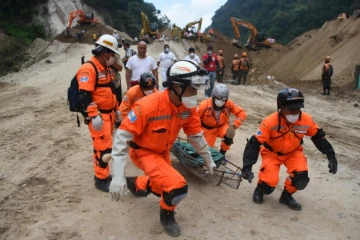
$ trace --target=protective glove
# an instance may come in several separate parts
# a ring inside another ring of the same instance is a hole
[[[233,139],[235,135],[235,133],[236,127],[234,125],[230,125],[226,132],[226,137]]]
[[[118,128],[120,126],[121,122],[121,113],[118,109],[115,113],[116,118],[115,121],[115,128]]]
[[[113,178],[111,182],[109,187],[109,191],[111,195],[111,200],[119,201],[119,199],[122,203],[125,201],[125,197],[127,194],[127,185],[126,180],[124,176],[117,176],[120,178],[115,179]]]
[[[216,168],[216,165],[213,160],[211,156],[210,160],[209,158],[204,158],[205,162],[205,166],[206,165],[208,169],[210,174],[213,175],[214,173],[214,168]]]
[[[92,127],[97,131],[101,131],[102,129],[103,121],[101,117],[102,116],[96,115],[98,116],[92,117],[91,121],[92,123]]]
[[[207,59],[207,61],[211,61],[212,59],[212,55],[209,55]]]
[[[243,167],[241,171],[242,175],[242,178],[246,180],[248,180],[249,183],[251,183],[253,178],[254,178],[254,173],[250,170],[252,170],[252,166],[246,166],[248,167]]]
[[[329,161],[328,165],[329,169],[329,173],[331,173],[336,174],[337,170],[337,160],[335,156],[335,153],[330,153],[328,154],[327,155],[328,161]]]

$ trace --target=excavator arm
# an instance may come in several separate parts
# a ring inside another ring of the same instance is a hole
[[[198,24],[197,34],[197,38],[200,39],[202,23],[202,18],[199,19],[194,21],[193,21],[187,24],[183,29],[181,33],[182,37],[183,38],[187,38],[189,37],[185,36],[185,33],[188,29],[189,28],[197,24]]]
[[[156,36],[160,35],[159,34],[157,27],[157,25],[156,24],[156,29],[151,29],[151,28],[147,15],[143,12],[141,12],[142,24],[142,28],[140,34],[140,39],[144,40],[145,42],[149,43],[149,37]]]
[[[78,24],[84,24],[99,23],[99,19],[94,17],[93,13],[87,13],[87,16],[82,10],[78,9],[71,12],[70,13],[68,19],[68,23],[66,29],[66,34],[67,36],[71,36],[71,31],[72,23],[75,18],[79,17]]]
[[[230,19],[235,37],[233,41],[233,45],[234,45],[241,48],[242,47],[241,45],[240,32],[238,28],[240,26],[244,27],[250,30],[251,33],[249,37],[245,46],[251,50],[258,50],[259,48],[266,47],[271,47],[275,45],[275,39],[273,39],[267,38],[266,34],[260,33],[258,31],[254,25],[250,23],[243,20],[232,17]]]

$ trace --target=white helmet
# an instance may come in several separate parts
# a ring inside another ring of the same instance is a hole
[[[202,68],[196,63],[192,61],[184,60],[178,61],[168,68],[167,75],[167,80],[168,81],[164,82],[168,84],[173,83],[184,87],[183,90],[189,85],[197,89],[203,88],[207,89],[209,87],[210,81],[209,77],[207,76],[208,72],[207,70]]]
[[[118,49],[118,42],[114,36],[107,34],[105,34],[101,36],[95,44],[97,44],[105,47],[109,49],[117,54],[119,54]]]
[[[221,84],[215,84],[212,94],[212,96],[222,100],[227,100],[229,96],[229,91],[228,87],[224,84],[220,83]]]

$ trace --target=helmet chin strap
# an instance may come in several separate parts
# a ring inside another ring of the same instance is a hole
[[[181,92],[182,93],[178,94],[174,87],[174,84],[170,84],[169,88],[178,98],[182,103],[182,97],[185,91],[187,86],[185,86],[177,85],[181,88]]]

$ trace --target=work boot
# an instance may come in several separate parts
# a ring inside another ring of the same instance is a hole
[[[222,165],[226,165],[227,164],[227,160],[226,162],[225,157],[226,151],[225,151],[222,149],[221,148],[219,152],[223,155],[224,155],[224,159],[221,163]]]
[[[292,194],[291,194],[284,189],[279,200],[279,202],[286,205],[290,208],[294,210],[301,210],[302,208],[301,204],[296,201],[292,196]]]
[[[109,188],[112,178],[110,175],[108,178],[104,179],[97,178],[95,175],[94,179],[95,183],[95,187],[99,190],[105,192],[109,192]]]
[[[262,204],[264,201],[263,197],[263,193],[260,191],[258,187],[256,187],[253,194],[253,202],[258,204]]]
[[[138,197],[146,197],[148,194],[149,193],[145,190],[137,190],[136,183],[136,178],[138,177],[126,177],[127,187],[132,194]]]
[[[160,221],[166,233],[170,235],[171,236],[180,236],[181,234],[180,228],[176,221],[174,217],[175,213],[174,211],[168,210],[167,210],[160,208]]]

